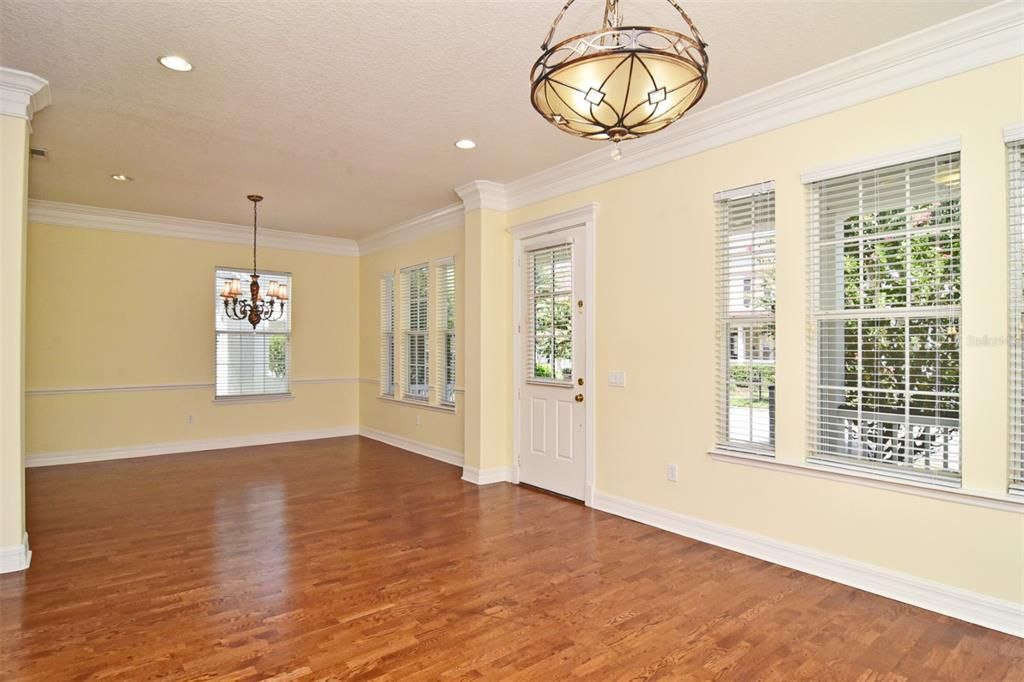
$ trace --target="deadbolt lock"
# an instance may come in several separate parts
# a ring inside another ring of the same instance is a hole
[[[577,383],[579,386],[583,386],[584,384],[584,380],[583,378],[579,378],[577,379]]]

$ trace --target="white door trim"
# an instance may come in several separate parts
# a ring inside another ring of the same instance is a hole
[[[577,208],[510,227],[509,231],[513,239],[513,291],[512,310],[515,327],[514,336],[514,365],[516,378],[512,396],[514,408],[512,482],[519,484],[519,466],[521,411],[519,392],[525,372],[523,368],[524,361],[522,327],[522,286],[521,259],[524,241],[530,238],[574,228],[583,228],[585,233],[584,266],[587,272],[584,294],[586,309],[585,335],[586,339],[584,380],[587,388],[585,406],[585,485],[584,502],[588,507],[593,505],[596,453],[596,296],[596,223],[598,204],[592,203]]]

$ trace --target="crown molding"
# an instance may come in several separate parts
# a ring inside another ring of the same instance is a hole
[[[213,222],[34,199],[30,199],[28,221],[36,223],[197,240],[236,244],[252,244],[252,227]],[[359,256],[359,248],[353,240],[263,228],[259,232],[259,243],[262,247],[347,256]]]
[[[463,226],[464,222],[462,203],[456,203],[398,224],[378,230],[359,240],[358,245],[360,255],[363,255],[402,244],[438,232]]]
[[[502,211],[509,210],[507,195],[507,185],[487,180],[476,180],[456,188],[456,192],[462,200],[466,213],[482,209]]]
[[[4,67],[0,67],[0,115],[12,116],[31,121],[34,113],[51,104],[51,95],[48,81],[34,74]]]
[[[1024,5],[1017,0],[1006,1],[969,13],[718,105],[686,116],[661,133],[622,144],[623,156],[619,161],[611,160],[606,147],[504,185],[506,210],[519,208],[661,165],[727,144],[1024,54]]]
[[[455,189],[466,213],[482,209],[508,211],[590,187],[816,117],[1002,61],[1024,55],[1024,6],[1017,0],[1004,1],[955,18],[737,98],[688,115],[657,135],[622,143],[623,158],[613,162],[606,147],[505,184],[486,180],[472,181]],[[380,231],[360,241],[361,252],[394,246],[427,234],[436,213],[459,211],[457,204]],[[1019,132],[1012,125],[1010,135]]]

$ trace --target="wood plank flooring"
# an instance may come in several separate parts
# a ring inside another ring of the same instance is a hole
[[[605,514],[547,494],[506,484],[479,487],[459,481],[461,470],[366,439],[353,438],[28,470],[31,570],[0,576],[0,678],[7,680],[152,679],[208,680],[419,679],[482,679],[985,680],[1024,680],[1024,641]]]

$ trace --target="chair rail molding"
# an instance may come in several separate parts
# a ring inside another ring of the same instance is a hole
[[[0,67],[0,115],[22,118],[31,121],[35,113],[51,104],[52,100],[48,81],[32,73],[4,67]]]

